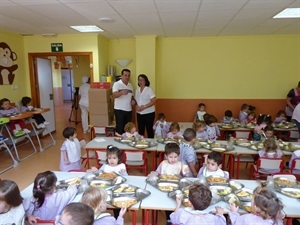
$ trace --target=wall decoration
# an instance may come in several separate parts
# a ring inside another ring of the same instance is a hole
[[[17,54],[11,50],[10,46],[7,44],[3,42],[0,42],[0,85],[7,85],[12,84],[15,76],[14,71],[18,69],[18,65],[14,63],[17,59]]]

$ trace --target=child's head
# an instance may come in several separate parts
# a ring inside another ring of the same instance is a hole
[[[248,107],[249,111],[256,111],[256,107],[251,105],[249,105],[249,109]]]
[[[22,98],[21,101],[22,106],[28,106],[31,101],[31,98],[26,96]]]
[[[205,121],[207,125],[212,127],[215,126],[216,121],[217,123],[217,118],[213,115],[209,115],[206,119]]]
[[[265,124],[268,125],[272,123],[272,119],[270,115],[262,114],[260,114],[257,119],[257,125]]]
[[[265,188],[259,187],[258,187],[254,190],[253,194],[252,203],[252,208],[253,212],[259,215],[264,219],[272,218],[275,222],[276,220],[277,219],[281,219],[281,215],[283,207],[282,203],[278,198],[275,193]]]
[[[136,133],[136,126],[133,122],[129,122],[125,125],[124,129],[126,133],[127,132],[133,134],[135,131]]]
[[[205,127],[205,122],[198,120],[196,120],[193,124],[193,128],[196,132],[200,132],[204,131]]]
[[[207,121],[207,120],[210,115],[211,114],[205,113],[203,116],[203,120],[206,121]]]
[[[209,172],[217,171],[218,169],[222,167],[222,154],[218,152],[214,152],[214,151],[210,153],[209,152],[207,159],[207,168]]]
[[[284,110],[279,110],[277,114],[277,117],[286,117],[286,114]]]
[[[274,127],[272,125],[268,125],[264,128],[264,132],[266,136],[266,138],[270,138],[274,136]]]
[[[264,149],[266,153],[270,152],[268,153],[274,152],[276,151],[278,147],[277,146],[276,141],[273,139],[266,139],[264,142]]]
[[[191,128],[188,128],[184,131],[183,136],[183,137],[186,142],[192,142],[196,137],[196,132],[195,130]]]
[[[198,106],[198,110],[201,111],[205,111],[206,105],[204,103],[200,103]]]
[[[249,110],[249,105],[244,103],[243,105],[242,103],[241,110],[241,111],[246,112],[250,111]]]
[[[164,113],[159,113],[157,116],[157,120],[163,122],[165,121],[165,117]]]
[[[179,123],[175,122],[172,122],[170,126],[170,133],[171,131],[174,135],[175,134],[180,131],[180,128]]]
[[[49,194],[50,194],[55,190],[57,179],[56,175],[52,172],[51,171],[47,171],[45,172],[39,173],[36,177],[34,181],[33,191],[33,195],[37,202],[38,206],[38,208],[42,206],[45,200],[46,195]]]
[[[228,119],[232,118],[233,116],[233,114],[231,110],[226,110],[224,114],[225,118]]]
[[[0,105],[2,109],[6,110],[10,108],[10,100],[6,98],[4,98],[0,100]]]
[[[210,205],[212,197],[212,194],[208,187],[207,187],[200,183],[198,183],[190,186],[189,191],[189,196],[188,194],[189,200],[195,210],[205,210]]]
[[[17,185],[14,181],[8,180],[0,180],[0,213],[4,213],[5,212],[11,207],[16,207],[22,204],[23,199],[20,193],[19,187]]]
[[[76,136],[76,129],[72,127],[66,127],[63,131],[63,137],[69,139],[74,139]]]
[[[169,143],[165,145],[165,154],[166,158],[170,164],[173,164],[177,162],[178,160],[178,158],[180,153],[180,149],[178,144],[176,143]]]
[[[252,120],[256,118],[256,113],[254,111],[250,111],[248,115],[248,118]]]
[[[107,193],[104,189],[97,187],[90,187],[83,193],[82,197],[81,202],[90,206],[94,211],[95,215],[99,215],[104,212],[106,211],[106,205]]]
[[[55,224],[57,225],[61,224],[66,225],[93,225],[94,221],[94,212],[92,208],[86,204],[79,202],[74,202],[67,205],[62,212],[61,216],[60,217],[56,222]]]
[[[122,163],[122,150],[121,150],[118,148],[112,145],[108,145],[107,148],[107,160],[106,160],[109,165],[114,166],[118,165],[118,164]]]

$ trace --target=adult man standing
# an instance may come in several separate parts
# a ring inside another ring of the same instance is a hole
[[[114,105],[114,109],[116,121],[116,135],[122,135],[124,132],[124,128],[125,124],[131,121],[132,117],[132,107],[135,103],[135,101],[133,97],[133,88],[131,84],[129,82],[131,71],[128,69],[123,69],[121,73],[121,79],[118,81],[114,83],[113,87]]]

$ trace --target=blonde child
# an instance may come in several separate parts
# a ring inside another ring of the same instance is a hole
[[[204,114],[206,114],[205,109],[206,109],[206,105],[204,103],[200,103],[198,106],[198,110],[195,116],[194,122],[195,121],[197,120],[204,121],[204,117],[203,119]]]
[[[217,140],[218,136],[220,136],[220,131],[217,125],[216,126],[217,120],[217,118],[213,115],[209,115],[206,120],[207,121],[205,121],[207,125],[206,126],[206,131],[208,135],[208,140],[215,141]]]
[[[232,225],[253,225],[251,224],[267,225],[274,224],[279,225],[283,225],[283,221],[284,215],[282,212],[283,208],[283,205],[274,192],[264,188],[258,187],[254,190],[251,205],[252,209],[252,213],[245,214],[241,215],[237,212],[239,208],[234,204],[230,204],[230,210],[229,215]]]
[[[25,123],[23,120],[10,120],[9,124],[8,125],[14,136],[18,137],[23,135],[26,133],[30,133],[31,131],[26,128]],[[9,99],[5,98],[4,98],[0,100],[0,117],[4,117],[10,115],[19,114],[20,112],[20,111],[17,107],[13,107],[11,104]]]
[[[170,127],[170,131],[167,135],[167,138],[180,139],[184,138],[183,137],[182,133],[180,131],[180,127],[178,123],[176,122],[172,122],[174,123],[171,123]]]
[[[196,132],[196,138],[199,139],[204,140],[208,140],[208,135],[206,131],[205,130],[206,126],[205,122],[197,120],[193,124],[193,128]]]
[[[157,117],[157,120],[153,126],[153,130],[155,131],[155,135],[156,137],[160,137],[164,138],[166,137],[168,132],[169,132],[170,127],[169,123],[166,122],[166,119],[164,114],[163,113],[159,113]]]
[[[264,114],[260,114],[258,117],[256,126],[254,128],[253,135],[253,139],[256,141],[260,141],[262,137],[262,134],[264,137],[264,128],[272,123],[271,116],[269,115]]]
[[[189,192],[188,196],[191,207],[191,210],[186,210],[181,207],[182,201],[182,196],[178,196],[176,199],[176,207],[174,212],[170,216],[172,224],[189,225],[203,224],[216,225],[226,225],[226,220],[224,216],[224,211],[222,207],[216,206],[216,213],[214,214],[210,213],[207,209],[211,203],[212,198],[212,194],[208,187],[204,186],[204,185],[200,183],[198,184],[194,184],[189,188]]]
[[[82,169],[80,158],[81,160],[81,149],[79,141],[76,137],[77,136],[76,129],[72,127],[66,127],[63,131],[63,136],[65,140],[62,145],[61,150],[60,169],[61,171],[80,170]]]
[[[188,176],[191,177],[197,177],[197,172],[195,168],[195,165],[197,161],[196,153],[195,152],[193,146],[195,142],[196,138],[196,132],[195,130],[191,128],[187,128],[184,132],[183,136],[184,140],[185,141],[180,144],[180,150],[179,159],[183,164],[184,166],[187,165],[189,169]]]
[[[239,114],[239,122],[245,124],[247,123],[247,118],[249,111],[249,106],[248,104],[244,104],[241,106],[241,110]]]
[[[17,225],[21,224],[25,214],[25,211],[22,203],[23,199],[21,196],[20,191],[18,186],[14,181],[8,180],[0,180],[0,224],[17,224]]]
[[[122,175],[128,175],[126,169],[126,167],[124,163],[122,163],[122,151],[118,148],[111,145],[108,145],[107,148],[107,164],[104,164],[99,170],[100,173],[108,173],[115,172]],[[98,170],[96,167],[92,167],[92,171],[94,171],[94,172]]]
[[[286,114],[284,110],[279,110],[274,121],[275,124],[280,123],[287,121]]]
[[[231,110],[226,110],[222,119],[222,123],[229,124],[235,122],[236,120],[233,116],[233,114]]]
[[[211,176],[220,176],[229,179],[229,173],[226,171],[224,171],[220,168],[222,168],[222,154],[218,152],[212,152],[208,154],[207,159],[207,164],[200,168],[197,177],[204,176],[206,177]]]
[[[112,216],[108,213],[106,213],[106,205],[107,193],[104,189],[96,187],[90,187],[83,193],[82,197],[81,202],[90,206],[94,211],[94,221],[93,225],[123,225],[124,221],[123,217],[126,212],[126,208],[122,208],[119,213],[117,220]]]
[[[136,130],[136,125],[132,122],[127,122],[129,123],[125,124],[124,131],[125,129],[125,133],[122,134],[123,139],[124,138],[127,138],[140,137],[140,136]]]
[[[255,111],[250,111],[247,117],[247,123],[256,123],[257,122],[256,118],[256,114]]]
[[[77,193],[77,189],[76,185],[71,185],[64,191],[56,191],[56,187],[57,179],[56,175],[50,171],[46,171],[37,175],[34,181],[33,190],[33,197],[24,199],[24,207],[26,211],[26,215],[30,218],[29,220],[30,224],[36,223],[36,217],[37,217],[43,220],[55,220],[56,216],[60,214],[64,207],[74,199]]]

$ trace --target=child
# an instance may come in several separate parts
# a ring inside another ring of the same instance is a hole
[[[22,203],[23,199],[21,196],[19,188],[15,182],[10,180],[0,180],[0,224],[18,224],[16,225],[22,224],[23,217],[25,216],[25,211]]]
[[[213,115],[209,115],[211,116],[208,116],[206,121],[205,121],[207,125],[206,126],[206,131],[208,135],[208,140],[215,141],[217,140],[218,136],[220,136],[220,131],[217,125],[216,126],[217,118]]]
[[[275,124],[280,123],[287,121],[286,114],[284,110],[279,110],[274,121]]]
[[[155,131],[155,136],[158,137],[164,138],[166,137],[168,132],[169,132],[170,127],[169,123],[167,123],[165,119],[165,115],[163,113],[159,113],[157,117],[157,121],[156,122],[153,126],[153,130]]]
[[[33,190],[33,197],[24,199],[24,202],[23,202],[26,213],[26,215],[32,218],[31,214],[32,215],[41,219],[46,220],[55,220],[56,215],[60,214],[64,207],[74,199],[77,193],[77,189],[76,185],[71,185],[64,191],[56,191],[56,186],[57,178],[55,174],[50,171],[46,171],[37,175],[34,181]],[[28,220],[32,223],[36,222],[36,218]]]
[[[289,167],[291,170],[293,160],[297,158],[300,158],[300,150],[296,150],[298,151],[294,151],[292,154],[291,158],[289,162]],[[293,174],[300,174],[300,170],[296,169],[294,169],[293,172]]]
[[[277,138],[274,134],[275,130],[273,126],[271,125],[267,125],[264,129],[264,133],[263,137],[264,135],[266,136],[261,138],[263,139],[272,139],[277,140]]]
[[[57,216],[57,218],[55,222],[55,224],[60,225],[93,225],[94,221],[94,213],[93,209],[89,206],[85,204],[78,202],[74,202],[69,204],[64,208],[64,209],[61,215],[62,216]]]
[[[206,105],[204,103],[200,103],[198,106],[198,110],[195,116],[195,120],[194,121],[198,120],[203,121],[204,121],[204,117],[203,119],[204,114],[206,114],[205,109],[206,109]]]
[[[211,176],[220,176],[229,179],[229,173],[226,171],[224,171],[220,168],[222,168],[222,154],[218,152],[214,152],[214,151],[210,153],[209,153],[207,157],[207,164],[200,168],[197,177],[204,176],[206,177]]]
[[[171,221],[174,224],[189,225],[187,224],[194,225],[199,224],[199,225],[203,224],[216,225],[226,225],[226,220],[223,214],[224,212],[223,208],[216,206],[216,213],[215,215],[206,210],[209,206],[211,202],[212,194],[208,187],[204,186],[204,185],[200,183],[198,184],[194,184],[189,188],[189,192],[188,196],[191,207],[191,210],[186,210],[180,207],[182,202],[182,196],[176,197],[176,207],[174,212],[170,215]]]
[[[282,212],[283,208],[283,205],[274,192],[264,188],[258,187],[254,190],[251,205],[252,209],[252,213],[245,214],[240,216],[238,212],[238,207],[234,204],[230,204],[230,210],[229,215],[232,225],[249,225],[253,224],[266,225],[274,224],[279,225],[283,225],[283,220],[284,216]]]
[[[189,169],[188,176],[191,177],[197,177],[197,173],[195,167],[195,165],[197,161],[196,154],[194,150],[193,146],[195,142],[196,135],[196,131],[195,130],[191,128],[187,128],[184,132],[183,136],[184,140],[185,141],[180,144],[180,149],[179,160],[184,164],[182,165],[187,165]]]
[[[45,128],[47,124],[48,126],[49,124],[41,114],[35,114],[31,117],[35,120],[37,127],[38,128]],[[31,111],[34,108],[30,105],[31,101],[31,98],[26,96],[22,98],[21,103],[22,105],[20,111],[23,112]]]
[[[197,139],[206,140],[204,141],[208,140],[208,135],[206,131],[205,130],[206,126],[205,122],[197,120],[193,124],[193,128],[196,132],[196,137]]]
[[[184,138],[183,137],[182,133],[180,131],[180,127],[178,123],[176,122],[172,122],[174,123],[171,123],[170,127],[170,131],[167,135],[167,138],[180,139]]]
[[[107,164],[104,164],[99,170],[100,173],[106,173],[115,172],[122,175],[128,175],[126,169],[126,167],[124,163],[122,163],[122,151],[118,148],[111,145],[108,145],[107,148]],[[94,172],[98,170],[96,167],[92,167],[92,171],[94,171]]]
[[[266,126],[271,124],[272,123],[271,118],[271,116],[270,115],[260,114],[257,120],[257,123],[255,127],[254,126],[254,130],[253,139],[256,141],[260,141],[261,139],[261,135],[264,135],[264,129]]]
[[[65,139],[64,143],[62,145],[61,149],[60,170],[63,171],[77,170],[81,170],[81,161],[80,163],[81,155],[81,149],[80,144],[77,138],[75,137],[77,136],[76,129],[72,127],[68,127],[63,130],[63,136]]]
[[[96,187],[90,187],[83,193],[82,197],[81,202],[88,205],[89,206],[91,206],[94,211],[94,221],[93,225],[99,225],[103,224],[108,225],[123,225],[124,221],[123,217],[126,212],[126,208],[122,208],[119,213],[117,220],[112,216],[108,213],[106,213],[106,200],[108,196],[106,191],[104,189]]]
[[[264,142],[264,149],[258,151],[259,157],[268,158],[282,158],[283,154],[281,150],[279,150],[277,145],[274,139],[266,139]],[[276,173],[281,171],[278,169],[270,169],[258,168],[261,170],[267,173],[271,174]]]
[[[239,122],[245,124],[247,123],[247,117],[249,110],[249,106],[248,104],[244,104],[241,106],[241,110],[239,114]]]
[[[31,131],[27,129],[23,120],[10,120],[9,125],[10,130],[13,132],[14,136],[18,137],[24,135],[24,131],[26,133],[30,133]],[[5,98],[4,98],[0,100],[0,117],[6,116],[8,114],[19,114],[20,112],[18,108],[16,107],[11,106],[10,101],[9,99]],[[20,128],[21,129],[17,128],[17,124]]]
[[[124,126],[125,133],[122,134],[122,137],[125,138],[129,138],[140,137],[140,136],[136,130],[136,125],[132,122],[127,122],[129,123],[125,124],[125,128]]]
[[[237,120],[233,118],[233,114],[231,110],[226,110],[224,114],[224,117],[222,119],[222,123],[228,124],[232,123],[236,121]]]
[[[256,123],[257,122],[256,118],[256,114],[255,111],[250,111],[247,117],[247,123]]]

